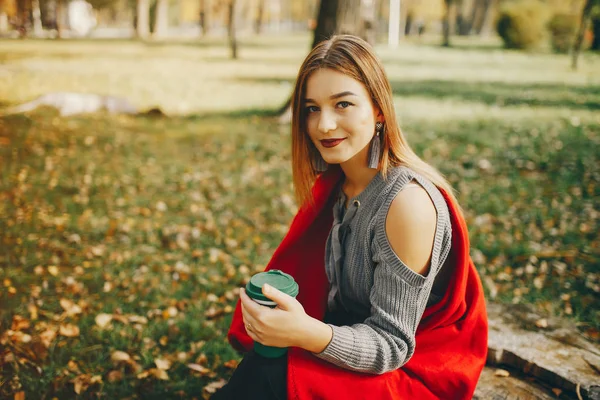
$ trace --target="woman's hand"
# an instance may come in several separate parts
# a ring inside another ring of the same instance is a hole
[[[306,337],[306,329],[310,325],[312,318],[306,314],[302,305],[294,298],[276,289],[269,285],[265,284],[262,289],[264,295],[279,305],[274,309],[259,304],[255,302],[246,294],[245,289],[240,289],[240,294],[244,324],[249,335],[253,340],[267,346],[284,347],[296,346],[297,347],[302,347],[302,339]]]

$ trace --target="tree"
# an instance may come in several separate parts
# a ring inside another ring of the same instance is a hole
[[[577,69],[578,60],[584,36],[588,21],[589,21],[592,9],[595,4],[599,4],[600,0],[586,0],[582,10],[580,21],[580,25],[576,36],[573,48],[572,57],[572,69]]]
[[[230,0],[228,7],[228,35],[230,48],[231,52],[231,56],[233,59],[237,59],[237,49],[236,26],[236,0]]]
[[[199,23],[201,27],[203,36],[206,36],[208,32],[208,25],[207,27],[208,20],[207,13],[206,0],[199,0]]]
[[[256,34],[260,34],[262,30],[263,19],[264,15],[264,6],[265,0],[258,0],[258,1],[254,26],[254,29]]]
[[[450,47],[450,35],[453,30],[454,23],[453,25],[452,11],[455,0],[444,0],[444,4],[445,8],[443,24],[443,47]]]
[[[168,4],[168,0],[157,0],[156,7],[154,26],[153,35],[155,37],[160,37],[166,35],[168,28],[168,10],[169,6]]]
[[[140,39],[146,39],[149,34],[149,8],[150,10],[149,0],[136,0],[136,36]]]
[[[372,3],[372,0],[321,0],[318,12],[317,20],[317,24],[314,31],[311,49],[321,42],[328,39],[335,34],[353,34],[361,37],[366,40],[369,29],[374,29],[374,27],[369,27],[369,23],[365,23],[365,9],[369,8],[367,3]],[[280,110],[279,123],[289,123],[291,120],[291,96]],[[370,7],[374,13],[375,6]]]

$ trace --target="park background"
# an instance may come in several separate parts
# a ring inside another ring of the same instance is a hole
[[[130,1],[4,0],[0,1],[0,303],[0,397],[13,399],[94,398],[206,398],[228,379],[241,358],[224,339],[241,286],[266,265],[297,210],[291,180],[290,128],[285,109],[301,62],[318,36],[339,32],[359,34],[373,43],[389,75],[400,125],[416,152],[449,178],[465,211],[474,258],[490,304],[525,306],[535,317],[528,328],[541,331],[550,329],[555,317],[567,322],[585,340],[596,344],[600,337],[599,151],[600,131],[600,7],[596,1],[463,0],[341,1],[239,0],[146,0]],[[21,114],[14,107],[56,91],[126,98],[140,112],[127,115],[103,111],[66,116],[46,104]],[[578,398],[565,387],[548,385],[538,390],[560,398]]]

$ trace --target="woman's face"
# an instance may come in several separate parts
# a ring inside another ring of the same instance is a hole
[[[325,67],[314,72],[308,79],[304,106],[307,114],[307,128],[309,137],[326,162],[330,164],[342,164],[352,160],[366,160],[368,153],[368,146],[375,132],[375,123],[379,121],[383,122],[382,116],[374,105],[364,85],[360,82],[340,72]]]

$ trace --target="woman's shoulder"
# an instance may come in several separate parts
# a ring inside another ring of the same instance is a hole
[[[435,225],[439,228],[443,228],[443,226],[449,224],[449,209],[444,196],[439,188],[424,176],[411,168],[404,166],[392,167],[388,172],[388,178],[386,195],[382,205],[378,212],[380,218],[387,220],[389,215],[404,216],[403,220],[413,221],[421,219],[424,221],[431,221],[433,215]]]

